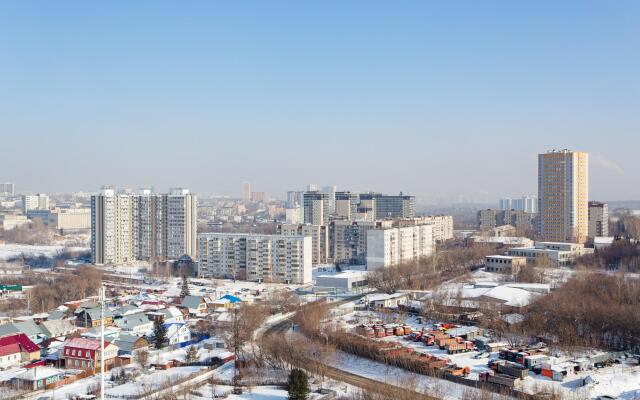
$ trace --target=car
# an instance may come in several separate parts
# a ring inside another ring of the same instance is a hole
[[[602,395],[597,397],[597,400],[615,400],[619,398],[615,396],[606,395]]]
[[[474,359],[479,359],[488,358],[490,355],[490,353],[486,352],[480,352],[474,356]]]

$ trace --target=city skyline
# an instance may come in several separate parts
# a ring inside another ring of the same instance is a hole
[[[251,181],[254,187],[278,197],[309,182],[357,191],[368,187],[384,193],[409,192],[425,203],[461,198],[493,202],[500,198],[536,192],[536,155],[544,151],[564,148],[591,153],[591,200],[640,200],[640,186],[627,184],[640,171],[633,151],[640,146],[639,95],[638,2],[626,1],[613,3],[581,2],[514,4],[509,2],[467,3],[452,5],[409,2],[398,4],[371,3],[275,4],[197,4],[186,7],[164,3],[130,5],[125,13],[119,5],[3,3],[0,9],[0,49],[4,62],[0,64],[0,133],[5,148],[0,181],[16,182],[16,190],[39,192],[97,191],[104,182],[132,188],[153,184],[162,191],[179,184],[206,196],[211,193],[239,195],[241,181]]]

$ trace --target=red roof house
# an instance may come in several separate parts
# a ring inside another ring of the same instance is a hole
[[[21,333],[0,338],[0,368],[6,368],[25,364],[40,359],[40,347],[33,342],[24,334]]]
[[[100,361],[101,345],[100,340],[96,339],[78,338],[72,338],[64,342],[61,350],[62,352],[60,358],[65,360],[65,368],[70,369],[97,370],[100,366]],[[113,365],[118,354],[118,348],[115,344],[105,341],[105,368],[108,369]]]

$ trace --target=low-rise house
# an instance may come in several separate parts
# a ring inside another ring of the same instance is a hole
[[[157,311],[162,314],[162,320],[166,323],[177,323],[184,322],[184,316],[180,310],[174,306],[163,309]]]
[[[71,320],[63,320],[51,320],[45,321],[40,324],[40,329],[48,339],[66,336],[72,334],[80,328],[76,327]]]
[[[238,297],[231,295],[228,294],[223,296],[217,300],[215,300],[209,303],[211,307],[218,308],[225,308],[229,309],[242,302],[242,301],[243,300]]]
[[[124,332],[137,336],[142,336],[148,334],[153,328],[153,322],[148,318],[146,314],[140,313],[128,315],[120,319],[116,320],[116,326],[120,328]]]
[[[166,335],[169,345],[174,345],[183,346],[187,344],[191,341],[191,331],[185,323],[171,323],[167,324],[163,324],[166,330]]]
[[[181,308],[186,310],[190,316],[199,316],[206,315],[208,306],[206,301],[204,297],[200,296],[193,296],[185,296],[180,305]]]
[[[100,368],[101,356],[101,341],[96,339],[76,338],[72,338],[65,342],[62,349],[62,358],[67,369],[72,369],[95,370]],[[104,357],[105,369],[110,369],[115,363],[116,358],[118,354],[118,347],[114,344],[110,342],[105,342]]]
[[[30,368],[14,377],[12,380],[12,385],[18,389],[27,390],[37,390],[42,389],[63,379],[64,374],[60,370],[46,366],[35,366],[37,367]]]
[[[84,308],[76,313],[76,325],[82,327],[88,328],[99,327],[101,324],[101,308]],[[104,316],[105,326],[113,324],[113,314],[108,310],[104,310]]]
[[[136,314],[141,312],[141,310],[137,307],[136,306],[127,304],[122,306],[115,309],[111,312],[113,316],[114,321],[129,315]]]
[[[46,339],[45,335],[41,329],[40,326],[30,319],[25,321],[18,322],[14,322],[13,324],[19,332],[25,334],[32,341],[37,344],[41,342]]]
[[[114,344],[119,348],[118,355],[132,355],[136,351],[141,350],[145,350],[149,349],[150,344],[145,336],[139,336],[123,333],[125,334],[120,334],[114,342]]]
[[[41,354],[40,347],[33,342],[25,334],[20,333],[0,338],[0,368],[6,368],[26,364],[39,359]]]
[[[60,320],[65,319],[67,318],[67,314],[65,310],[63,310],[57,309],[59,310],[55,310],[50,313],[48,318],[46,319],[49,321]]]
[[[0,338],[17,334],[21,333],[20,332],[15,326],[13,323],[9,322],[1,324],[0,325]]]
[[[369,306],[376,308],[396,308],[402,303],[406,302],[408,299],[408,295],[401,293],[396,293],[392,294],[374,294],[365,296],[365,300]]]

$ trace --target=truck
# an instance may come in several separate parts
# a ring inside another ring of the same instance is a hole
[[[529,372],[528,368],[516,363],[507,362],[503,364],[501,363],[497,364],[497,372],[515,377],[520,379],[524,379],[528,376]]]
[[[436,344],[441,348],[439,349],[444,349],[446,345],[451,344],[455,344],[459,342],[454,338],[442,338],[440,339],[436,339]]]
[[[421,340],[424,344],[428,346],[432,346],[434,343],[434,338],[432,335],[426,334],[424,335],[422,335]]]
[[[455,343],[447,344],[445,347],[446,351],[447,349],[448,354],[457,354],[459,353],[472,351],[474,348],[473,344],[470,342],[463,342],[461,343]]]
[[[520,381],[518,378],[513,377],[509,375],[500,374],[496,374],[492,375],[488,374],[486,381],[489,382],[494,383],[513,388],[519,385]]]
[[[445,373],[447,373],[454,376],[468,376],[470,373],[470,367],[467,366],[463,367],[459,367],[455,365],[450,365],[444,368]]]

